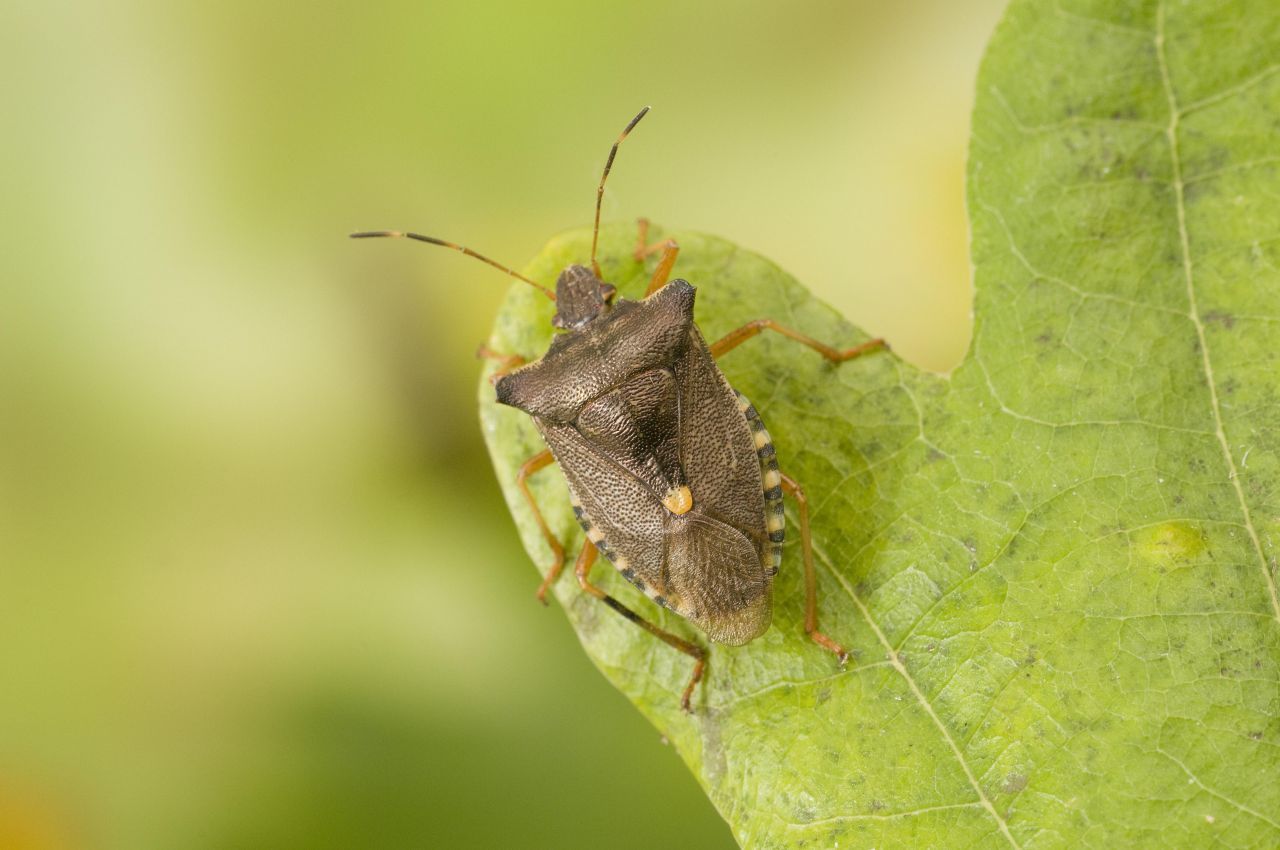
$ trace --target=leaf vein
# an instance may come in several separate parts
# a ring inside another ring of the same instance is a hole
[[[1174,194],[1182,262],[1191,319],[1197,334],[1216,433],[1228,471],[1228,475],[1236,494],[1248,534],[1259,562],[1276,620],[1280,623],[1280,594],[1261,545],[1239,477],[1234,458],[1225,434],[1221,410],[1204,323],[1200,316],[1194,284],[1194,267],[1190,249],[1181,161],[1178,142],[1179,118],[1185,113],[1180,111],[1169,73],[1165,45],[1165,4],[1162,0],[1157,7],[1155,45],[1161,80],[1169,106],[1170,116],[1166,131],[1174,180]],[[1258,80],[1279,70],[1280,66],[1273,66],[1252,79]]]
[[[980,784],[954,738],[916,682],[876,621],[869,610],[842,574],[835,567],[825,552],[815,547],[815,551],[827,571],[834,576],[859,611],[861,616],[871,629],[884,650],[890,663],[903,678],[919,704],[932,721],[957,760],[967,779],[979,797],[979,802],[995,821],[1001,833],[1012,847],[1021,850],[1020,846],[1013,836],[1005,819],[1000,815]]]
[[[1180,109],[1179,117],[1185,117],[1194,112],[1227,100],[1256,86],[1280,72],[1280,63],[1268,67],[1241,82],[1185,106]]]
[[[788,824],[792,828],[805,829],[815,827],[833,825],[848,822],[870,820],[876,821],[891,820],[913,817],[934,812],[977,807],[982,805],[980,801],[975,800],[971,802],[939,805],[923,807],[907,811],[882,814],[866,814],[835,816],[802,824]]]
[[[1176,765],[1185,773],[1190,781],[1207,793],[1216,798],[1221,800],[1241,812],[1249,815],[1268,824],[1280,831],[1280,824],[1263,814],[1235,800],[1203,783],[1183,762],[1162,748],[1157,747],[1157,752]]]

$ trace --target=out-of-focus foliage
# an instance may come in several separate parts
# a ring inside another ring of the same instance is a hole
[[[1280,12],[1258,4],[1016,0],[986,56],[974,121],[968,202],[973,214],[978,323],[971,353],[950,377],[926,373],[886,352],[833,367],[808,349],[768,334],[722,357],[725,376],[753,401],[774,437],[780,465],[811,494],[823,628],[853,651],[847,671],[803,634],[801,559],[793,532],[775,588],[775,627],[745,647],[714,646],[694,715],[678,707],[691,662],[563,582],[558,593],[593,659],[676,746],[745,847],[1277,847],[1280,832],[1280,611],[1274,551],[1280,534],[1280,363],[1272,333],[1280,319],[1280,166],[1273,152],[1280,106]],[[674,231],[682,247],[677,273],[698,285],[697,318],[708,340],[765,315],[840,347],[866,339],[772,263],[727,241]],[[518,464],[542,446],[527,415],[496,404],[482,381],[481,408],[490,445],[531,555],[545,570],[547,549],[512,481]],[[534,358],[549,344],[551,303],[517,283],[496,323],[491,347]],[[634,232],[620,225],[603,235],[605,277],[631,298],[643,294],[647,270],[629,256]],[[547,472],[537,486],[549,522],[575,553],[581,539],[562,479]],[[589,254],[589,231],[554,239],[526,272],[542,282]],[[691,639],[698,633],[601,566],[596,579],[640,613]]]
[[[410,226],[459,240],[516,264],[554,233],[589,222],[595,182],[611,139],[642,103],[655,110],[621,155],[606,202],[606,219],[639,216],[726,235],[772,256],[921,365],[948,368],[964,351],[969,305],[961,174],[974,68],[1003,0],[878,2],[548,3],[51,2],[12,0],[0,9],[0,189],[0,844],[30,847],[595,847],[608,829],[614,846],[729,846],[728,831],[659,735],[592,670],[561,615],[532,603],[533,581],[483,450],[474,410],[475,351],[504,293],[502,276],[456,255],[419,246],[348,242],[351,229]]]

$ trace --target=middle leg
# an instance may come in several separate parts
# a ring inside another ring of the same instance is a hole
[[[765,330],[771,330],[813,349],[830,362],[838,363],[853,359],[869,352],[887,347],[885,340],[879,337],[847,349],[838,349],[804,335],[771,319],[760,319],[748,323],[730,332],[709,346],[712,357],[718,357]]]

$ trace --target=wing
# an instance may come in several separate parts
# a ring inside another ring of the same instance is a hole
[[[678,612],[698,625],[714,641],[736,645],[746,643],[767,630],[771,621],[771,572],[762,568],[756,547],[742,532],[703,514],[691,512],[677,520],[668,531],[665,569],[672,595],[681,603]]]
[[[625,577],[659,604],[672,610],[699,626],[713,641],[742,645],[765,631],[771,622],[771,581],[774,571],[773,548],[763,565],[758,544],[746,534],[699,509],[697,490],[694,490],[694,508],[684,515],[671,514],[647,485],[600,454],[574,428],[546,427],[543,434],[566,475],[577,518],[588,537]],[[754,492],[763,499],[762,489]]]
[[[680,465],[694,500],[687,524],[671,523],[669,528],[667,566],[669,576],[686,575],[691,579],[681,590],[692,620],[700,625],[714,641],[741,645],[764,632],[771,622],[771,586],[780,550],[769,535],[774,523],[781,530],[781,503],[766,505],[763,463],[773,464],[772,445],[753,410],[721,374],[696,327],[691,327],[689,345],[676,365],[677,383],[680,388]],[[757,443],[761,434],[769,450],[765,459]]]
[[[693,494],[694,509],[737,530],[750,540],[758,553],[758,563],[765,564],[769,548],[762,479],[761,459],[753,429],[736,393],[715,364],[696,327],[691,327],[689,346],[676,364],[677,382],[680,388],[680,466]]]

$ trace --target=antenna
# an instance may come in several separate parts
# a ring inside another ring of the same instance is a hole
[[[491,259],[463,246],[437,238],[411,232],[389,231],[369,231],[352,233],[349,237],[354,239],[375,238],[405,238],[453,249],[483,262],[507,274],[540,290],[551,300],[555,302],[555,293],[548,288]]]
[[[591,255],[591,266],[596,277],[601,279],[601,271],[596,259],[598,235],[601,213],[601,206],[604,190],[605,182],[610,172],[619,147],[633,129],[646,114],[650,110],[650,106],[645,106],[626,126],[613,145],[609,154],[598,186]]]

